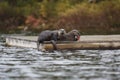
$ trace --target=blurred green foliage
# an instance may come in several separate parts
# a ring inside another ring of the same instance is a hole
[[[19,27],[20,26],[31,26],[34,28],[36,28],[35,31],[39,31],[38,32],[45,29],[53,29],[64,28],[69,31],[69,30],[73,29],[77,29],[84,33],[85,34],[93,33],[91,31],[95,32],[97,35],[97,31],[99,34],[102,30],[107,30],[103,32],[107,32],[109,30],[108,32],[114,32],[115,34],[116,30],[120,30],[120,4],[120,0],[96,0],[96,2],[94,3],[89,3],[89,0],[11,0],[0,0],[0,31],[7,30],[5,31],[13,30]],[[35,18],[31,18],[29,19],[34,19],[33,22],[38,24],[37,27],[33,27],[35,26],[31,24],[31,25],[26,24],[27,17],[29,16],[31,15]],[[35,20],[36,18],[36,22]],[[31,30],[33,30],[32,28]],[[90,29],[90,33],[89,31]]]

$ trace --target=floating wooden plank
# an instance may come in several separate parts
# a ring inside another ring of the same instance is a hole
[[[97,35],[91,36],[87,35],[89,36],[81,36],[81,37],[80,41],[60,41],[56,42],[57,44],[58,49],[60,50],[69,49],[74,49],[72,50],[79,49],[120,49],[120,35]],[[37,48],[37,42],[36,44],[37,37],[35,36],[8,36],[10,37],[6,36],[6,44],[12,46],[26,47],[33,48]],[[49,42],[45,42],[44,47],[46,50],[53,50],[53,44],[52,46],[51,42],[47,41]]]

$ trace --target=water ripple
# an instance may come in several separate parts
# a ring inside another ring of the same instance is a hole
[[[60,51],[46,52],[42,52],[38,51],[35,49],[28,48],[10,47],[5,47],[1,41],[0,43],[0,80],[42,80],[120,80],[120,50],[84,50],[66,51]]]

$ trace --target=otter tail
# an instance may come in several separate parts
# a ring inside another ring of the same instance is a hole
[[[56,43],[54,40],[51,40],[52,46],[53,44],[53,49],[56,50],[58,50]]]

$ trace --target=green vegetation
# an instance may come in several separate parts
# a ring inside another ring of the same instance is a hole
[[[120,34],[120,4],[120,0],[96,0],[96,2],[90,3],[89,4],[88,0],[11,0],[1,0],[0,3],[0,32],[3,33],[20,33],[22,29],[23,30],[26,30],[24,29],[27,25],[27,31],[31,31],[36,33],[46,29],[55,29],[64,28],[68,31],[72,29],[77,29],[83,34]]]

